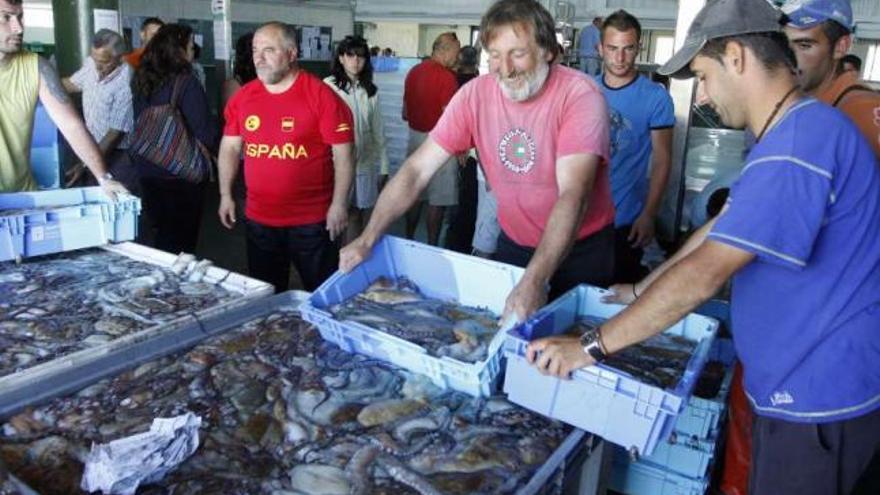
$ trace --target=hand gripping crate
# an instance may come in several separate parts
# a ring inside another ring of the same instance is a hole
[[[124,196],[113,202],[97,187],[0,194],[0,261],[23,258],[98,246],[112,242],[133,240],[137,233],[138,216],[141,209],[141,201],[135,196]],[[1,210],[16,210],[5,215]]]
[[[579,318],[585,316],[608,318],[622,310],[624,306],[601,303],[601,297],[608,291],[587,285],[580,285],[537,312],[526,322],[509,331],[504,346],[507,363],[504,390],[512,402],[598,435],[639,455],[650,455],[658,444],[672,432],[676,417],[684,407],[706,361],[718,327],[717,321],[701,315],[689,315],[665,331],[670,334],[684,337],[698,343],[680,382],[674,388],[664,390],[641,382],[627,374],[604,365],[594,366],[575,371],[569,381],[540,374],[526,359],[526,347],[531,340],[563,333]]]
[[[387,235],[374,248],[370,258],[346,275],[338,272],[325,281],[300,308],[304,319],[317,326],[323,338],[338,345],[345,351],[378,358],[426,376],[439,386],[465,392],[475,396],[489,396],[497,389],[502,357],[500,349],[505,337],[502,331],[496,334],[489,346],[487,360],[475,363],[463,362],[446,356],[434,357],[423,347],[359,323],[336,320],[327,309],[360,293],[380,277],[393,278],[405,276],[416,284],[426,297],[460,302],[465,305],[486,308],[500,315],[503,310],[507,296],[522,276],[524,270],[513,266],[466,255]]]

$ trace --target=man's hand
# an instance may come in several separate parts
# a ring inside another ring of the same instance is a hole
[[[358,237],[340,250],[339,263],[339,270],[344,273],[348,273],[364,261],[370,257],[371,247],[362,237]]]
[[[103,179],[98,182],[103,191],[111,200],[116,201],[118,195],[126,195],[130,194],[126,187],[121,183],[115,180],[111,179]]]
[[[236,217],[235,202],[231,196],[221,195],[220,204],[218,209],[218,213],[221,223],[228,229],[234,228],[236,221]]]
[[[634,290],[634,284],[616,284],[609,287],[609,293],[601,297],[601,301],[604,303],[629,304],[636,300],[636,296]]]
[[[504,311],[502,315],[501,321],[504,322],[512,318],[519,322],[522,322],[547,302],[547,291],[545,287],[540,284],[522,279],[514,288],[507,297]]]
[[[348,221],[348,212],[346,207],[333,202],[327,212],[326,228],[329,232],[331,241],[335,239],[345,232]]]
[[[83,177],[87,169],[81,162],[77,162],[66,170],[65,175],[65,183],[64,187],[68,188],[73,187],[78,184]]]
[[[535,340],[528,345],[526,357],[529,363],[533,363],[541,374],[568,379],[572,371],[595,364],[592,358],[584,352],[577,336],[569,335],[561,335]]]
[[[635,247],[646,247],[654,239],[655,231],[655,224],[653,216],[647,215],[643,214],[639,216],[633,224],[630,232],[628,236],[628,241]]]

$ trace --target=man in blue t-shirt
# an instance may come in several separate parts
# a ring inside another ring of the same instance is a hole
[[[600,73],[601,67],[601,59],[598,50],[598,46],[600,42],[600,29],[602,22],[602,17],[594,17],[591,23],[587,25],[582,29],[579,40],[579,58],[581,70],[590,75],[596,75]]]
[[[634,283],[643,278],[648,272],[641,264],[643,250],[654,238],[656,217],[668,179],[671,160],[672,129],[675,121],[672,100],[665,88],[640,75],[635,67],[640,45],[641,26],[636,18],[624,10],[620,10],[605,18],[602,26],[600,48],[604,70],[596,79],[608,102],[611,126],[611,163],[610,180],[615,208],[615,259],[614,282],[619,283]]]
[[[732,317],[734,342],[744,370],[744,385],[755,414],[749,494],[757,495],[877,493],[880,471],[871,461],[880,458],[880,186],[880,167],[869,143],[844,113],[801,94],[794,71],[794,56],[781,29],[782,14],[764,0],[712,0],[695,17],[682,48],[658,72],[680,78],[695,76],[699,82],[697,103],[711,105],[727,126],[754,131],[757,140],[721,214],[701,228],[675,256],[637,285],[614,286],[609,300],[634,304],[582,338],[563,336],[532,341],[526,355],[543,372],[563,376],[662,331],[712,296],[728,279],[733,278]]]

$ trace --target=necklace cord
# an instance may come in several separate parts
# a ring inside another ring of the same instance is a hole
[[[779,100],[774,109],[768,118],[765,122],[760,132],[756,138],[756,143],[760,141],[763,137],[768,128],[778,113],[784,103],[799,87],[798,85],[795,85]]]

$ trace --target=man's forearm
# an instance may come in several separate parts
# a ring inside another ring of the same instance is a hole
[[[537,247],[526,269],[523,279],[542,286],[548,283],[550,279],[567,255],[575,241],[577,231],[587,207],[587,200],[581,195],[572,192],[562,194],[558,199],[551,212],[545,230]]]
[[[714,295],[730,276],[732,271],[717,263],[711,249],[700,249],[674,263],[671,268],[663,272],[651,286],[624,311],[602,325],[602,341],[608,352],[613,353],[635,343],[640,342],[662,331],[678,321]]]
[[[218,183],[221,197],[232,197],[232,187],[239,168],[239,161],[240,151],[230,147],[221,146],[218,156]]]
[[[121,141],[124,135],[124,132],[114,129],[109,129],[107,132],[98,144],[99,149],[106,162],[106,160],[111,152],[113,152]]]
[[[682,259],[699,247],[703,243],[717,220],[716,216],[692,234],[681,248],[670,258],[650,273],[650,274],[637,284],[638,290],[643,291],[668,270]]]
[[[651,217],[656,217],[666,188],[669,174],[669,161],[653,160],[651,174],[649,184],[649,191],[643,213]]]
[[[81,121],[77,119],[72,119],[63,125],[59,125],[59,128],[66,139],[77,156],[89,169],[96,178],[102,178],[107,172],[107,167],[101,151],[91,135]]]
[[[348,206],[349,193],[354,176],[353,147],[350,145],[343,147],[336,146],[333,150],[334,176],[334,184],[332,200],[332,204],[341,205],[347,210]]]

